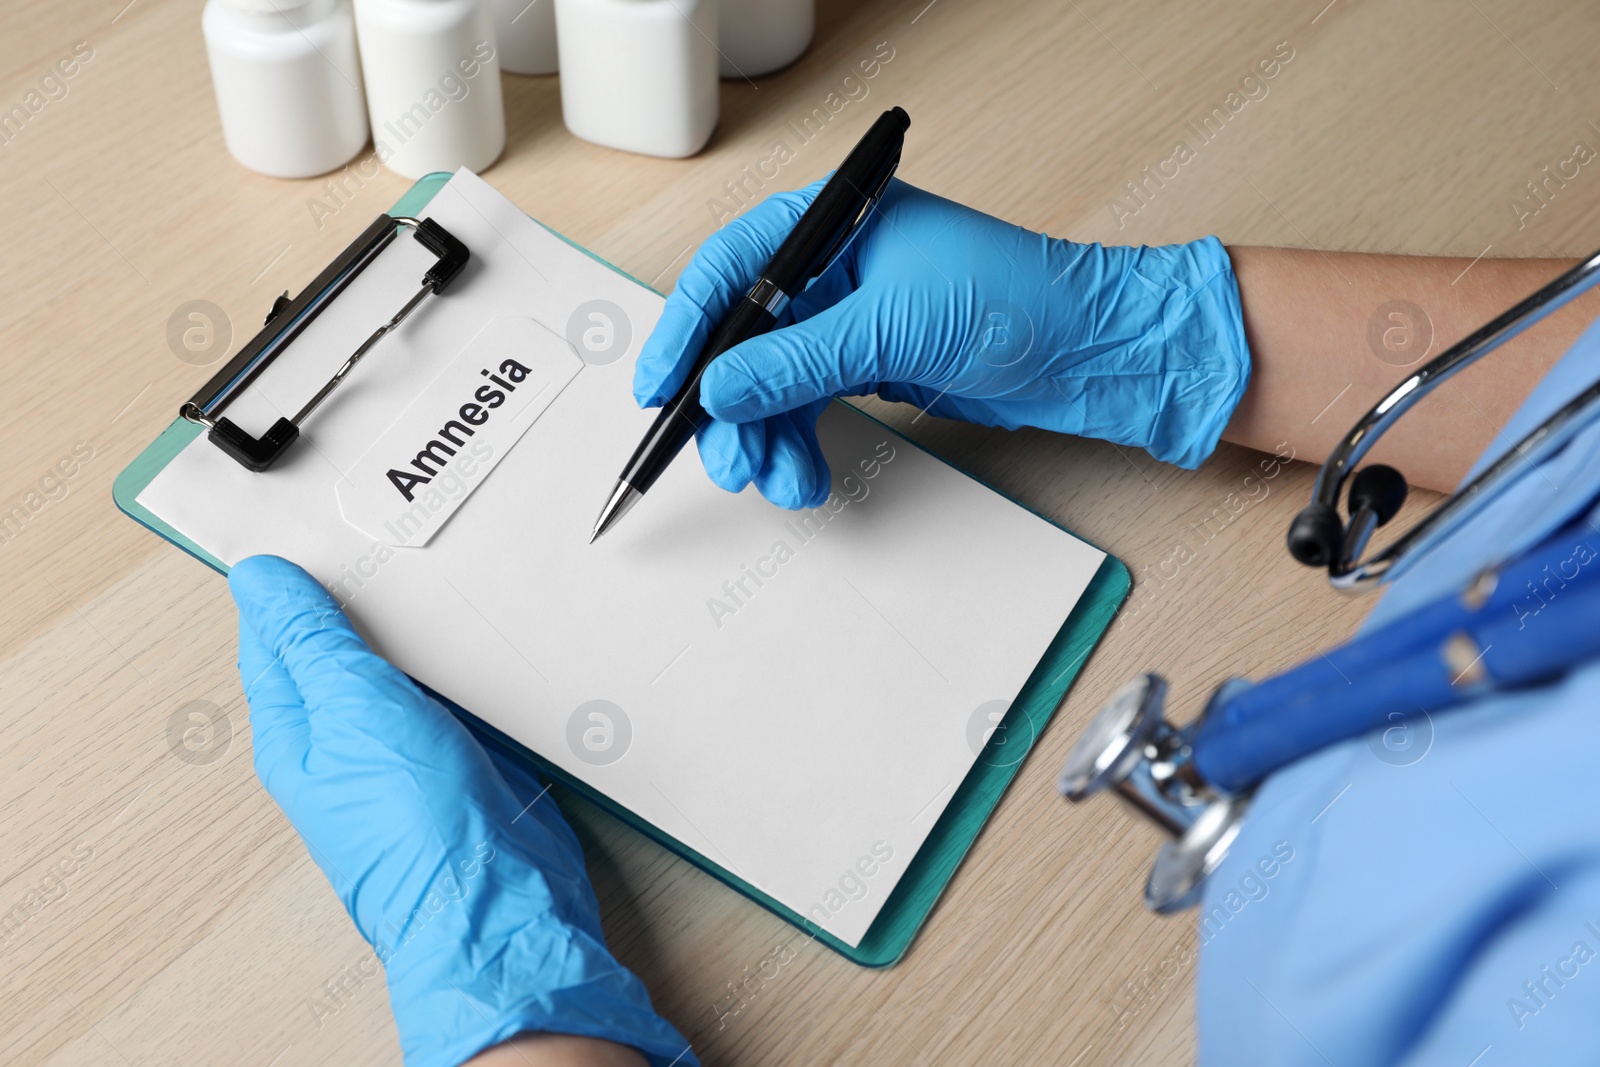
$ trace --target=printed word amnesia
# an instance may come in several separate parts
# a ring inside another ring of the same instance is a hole
[[[468,438],[476,434],[474,427],[484,425],[490,417],[490,411],[503,405],[509,393],[528,378],[529,369],[514,360],[506,359],[500,365],[498,374],[482,368],[480,374],[494,384],[479,386],[473,395],[475,402],[462,403],[457,412],[459,419],[448,419],[409,463],[422,473],[416,475],[409,470],[390,468],[386,476],[408,503],[413,502],[415,486],[430,483]]]

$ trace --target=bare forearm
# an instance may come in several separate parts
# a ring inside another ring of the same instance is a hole
[[[1560,260],[1479,260],[1321,252],[1293,249],[1234,247],[1229,249],[1239,283],[1252,362],[1251,384],[1223,435],[1226,440],[1271,452],[1286,442],[1298,458],[1320,462],[1360,414],[1414,369],[1572,265]],[[1600,294],[1590,293],[1455,378],[1415,408],[1376,447],[1370,458],[1398,466],[1414,486],[1451,490],[1541,378],[1600,311]]]
[[[551,1033],[521,1035],[481,1053],[462,1067],[645,1067],[646,1060],[636,1049],[599,1039]]]

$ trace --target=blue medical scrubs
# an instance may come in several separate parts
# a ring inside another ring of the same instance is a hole
[[[1411,717],[1370,735],[1330,747],[1274,774],[1262,786],[1225,864],[1211,877],[1198,915],[1201,944],[1197,999],[1200,1063],[1209,1067],[1383,1067],[1488,1067],[1600,1063],[1600,667],[1598,660],[1540,688],[1484,697],[1456,710]],[[1599,419],[1558,455],[1521,476],[1505,495],[1396,578],[1364,624],[1370,628],[1462,586],[1506,550],[1530,546],[1583,515],[1569,567],[1600,567],[1600,423]],[[1479,463],[1481,468],[1600,376],[1600,326],[1597,322],[1552,370]],[[1527,630],[1537,631],[1540,607],[1561,595],[1561,576],[1553,574],[1516,609]]]

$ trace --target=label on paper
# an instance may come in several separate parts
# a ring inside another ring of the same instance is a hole
[[[565,340],[530,318],[496,317],[486,325],[341,479],[335,488],[344,520],[391,547],[424,547],[584,365]]]

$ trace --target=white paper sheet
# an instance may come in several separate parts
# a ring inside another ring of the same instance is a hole
[[[636,409],[630,389],[634,358],[660,311],[661,299],[549,234],[474,175],[459,172],[426,210],[472,249],[471,265],[445,297],[427,300],[306,423],[303,436],[272,471],[254,475],[198,437],[139,496],[140,503],[229,564],[257,552],[292,558],[334,591],[373,646],[399,666],[658,827],[847,942],[857,945],[974,760],[973,718],[1016,696],[1104,556],[840,404],[823,416],[820,435],[834,472],[835,500],[816,512],[786,513],[749,490],[735,496],[714,488],[688,452],[616,529],[592,546],[586,543],[595,513],[653,414]],[[424,547],[390,548],[342,519],[337,488],[385,431],[495,317],[530,318],[574,344],[584,363]],[[300,405],[360,341],[413,291],[431,257],[403,235],[229,408],[230,417],[255,433]]]

